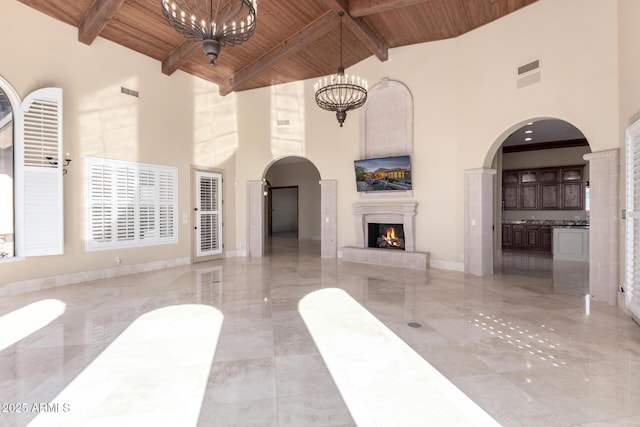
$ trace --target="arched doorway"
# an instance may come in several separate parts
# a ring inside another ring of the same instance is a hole
[[[550,277],[555,291],[584,295],[588,293],[589,275],[588,251],[589,247],[589,162],[583,157],[591,152],[587,139],[580,130],[568,122],[557,119],[542,119],[528,122],[510,134],[495,154],[492,165],[496,172],[496,198],[498,203],[494,205],[494,268],[498,272],[523,276]]]
[[[619,260],[617,231],[615,229],[615,219],[618,212],[619,200],[619,163],[617,150],[609,150],[581,155],[587,168],[591,199],[591,205],[587,221],[590,229],[589,256],[589,295],[594,299],[614,304],[616,300],[617,267]],[[502,152],[504,141],[517,131],[525,131],[528,123],[544,122],[550,120],[547,124],[567,124],[556,119],[538,118],[517,123],[497,138],[484,161],[485,168],[467,171],[465,179],[465,253],[465,269],[472,274],[482,275],[493,273],[493,259],[498,246],[496,241],[501,232],[493,232],[501,226],[502,215],[495,213],[502,212],[502,185],[498,186],[503,169],[498,151]],[[567,142],[575,138],[566,138]],[[494,174],[500,176],[493,179]]]
[[[265,252],[270,254],[285,249],[289,250],[304,247],[306,251],[311,253],[320,252],[321,228],[320,214],[321,208],[321,196],[320,175],[316,167],[308,160],[302,157],[294,156],[288,156],[275,161],[268,166],[263,175],[265,186],[263,194],[265,198],[264,203],[263,229],[265,246]]]
[[[266,167],[261,181],[247,181],[247,255],[251,257],[263,257],[266,248],[267,218],[265,209],[269,185],[266,179],[266,173],[275,161]],[[317,220],[320,224],[320,245],[322,258],[337,258],[337,181],[330,179],[315,181],[320,187],[320,215]],[[291,168],[293,169],[297,163],[293,158],[283,163],[292,162]],[[317,172],[317,168],[308,160],[300,158],[312,166]],[[319,174],[315,177],[320,178]]]

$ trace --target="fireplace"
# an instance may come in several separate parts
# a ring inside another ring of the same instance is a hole
[[[407,268],[412,268],[426,270],[429,266],[430,253],[426,252],[416,252],[415,247],[415,237],[414,222],[416,213],[417,203],[408,201],[380,201],[376,202],[359,202],[353,204],[357,245],[342,247],[342,257],[343,261]],[[386,247],[380,247],[377,241],[381,238],[386,241],[386,237],[393,242],[399,242],[402,238],[402,248],[390,245]],[[393,227],[393,232],[388,229]]]
[[[397,224],[377,223],[371,222],[367,224],[368,226],[368,248],[375,248],[405,250],[405,246],[404,229],[403,224]]]

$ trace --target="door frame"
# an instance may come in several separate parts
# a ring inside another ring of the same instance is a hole
[[[210,261],[225,258],[225,252],[226,230],[224,223],[225,222],[226,210],[224,201],[226,189],[225,188],[224,170],[215,168],[210,168],[192,165],[190,172],[190,210],[189,221],[191,244],[191,263],[196,263]],[[197,219],[196,207],[198,196],[196,193],[197,187],[197,183],[196,176],[198,172],[221,174],[221,189],[222,193],[221,202],[221,230],[222,250],[220,254],[205,256],[197,256],[197,235],[198,231],[196,217]]]

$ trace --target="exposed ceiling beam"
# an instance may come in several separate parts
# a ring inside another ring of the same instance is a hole
[[[354,17],[360,17],[395,9],[425,2],[425,0],[349,0],[349,4],[348,13]]]
[[[219,93],[224,96],[228,94],[274,65],[301,50],[327,33],[337,25],[338,16],[331,10],[325,13],[302,29],[270,50],[242,69],[237,72],[226,81],[219,85]]]
[[[78,27],[78,37],[79,41],[90,46],[117,12],[125,0],[96,0],[84,16]]]
[[[170,52],[168,56],[162,61],[162,73],[168,75],[172,74],[179,69],[195,55],[197,51],[202,51],[201,47],[201,43],[187,39],[182,43]],[[204,52],[202,52],[203,56]]]
[[[350,13],[351,0],[348,4],[345,0],[325,0],[325,4],[331,8],[334,12],[344,12],[346,18],[344,22],[347,27],[380,61],[384,61],[388,60],[388,47],[369,25],[367,24],[365,20],[359,17],[353,17]]]

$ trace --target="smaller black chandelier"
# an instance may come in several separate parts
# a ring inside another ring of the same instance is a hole
[[[330,111],[335,111],[337,119],[341,127],[342,127],[348,111],[356,109],[365,104],[367,97],[367,91],[368,85],[367,81],[355,76],[349,76],[345,74],[342,59],[342,22],[343,12],[339,12],[340,20],[340,64],[337,74],[330,77],[321,78],[314,86],[316,102],[320,108]]]
[[[178,32],[189,39],[201,42],[205,53],[209,59],[210,65],[214,66],[222,46],[232,46],[240,44],[248,40],[254,33],[256,25],[257,0],[231,0],[223,2],[222,0],[160,0],[163,14],[171,26]]]

